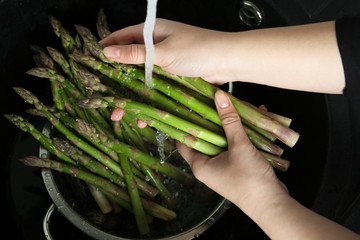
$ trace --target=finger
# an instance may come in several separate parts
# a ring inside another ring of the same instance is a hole
[[[125,113],[125,110],[122,109],[118,107],[119,108],[114,108],[114,109],[111,114],[111,120],[114,121],[120,121]]]
[[[220,90],[215,93],[215,101],[216,107],[224,129],[228,143],[229,147],[234,146],[234,143],[238,141],[247,141],[248,138],[242,126],[239,115],[232,103],[228,95],[223,91]]]
[[[135,44],[132,44],[128,45],[113,45],[105,48],[103,51],[106,57],[111,60],[114,61],[127,64],[141,64],[145,62],[145,60],[146,50],[144,45]]]
[[[123,45],[133,43],[144,43],[143,36],[143,24],[137,24],[139,25],[130,26],[119,30],[112,33],[108,36],[100,41],[100,43],[106,46],[115,45]]]

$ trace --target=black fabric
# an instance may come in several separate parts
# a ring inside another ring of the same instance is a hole
[[[346,86],[343,92],[344,96],[360,96],[360,16],[346,16],[336,21],[336,35],[339,49],[342,59],[346,82]]]

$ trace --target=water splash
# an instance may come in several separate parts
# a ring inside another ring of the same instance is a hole
[[[167,134],[161,131],[157,131],[156,134],[156,138],[158,145],[158,152],[160,156],[160,164],[164,164],[166,159],[166,156],[164,152],[164,143],[168,136]]]
[[[145,67],[145,84],[149,87],[151,86],[152,80],[152,75],[154,60],[154,49],[153,36],[153,32],[155,24],[156,14],[156,10],[157,0],[148,0],[147,8],[147,12],[146,19],[144,24],[143,33],[145,46],[146,50]]]

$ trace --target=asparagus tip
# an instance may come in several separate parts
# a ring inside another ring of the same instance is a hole
[[[83,108],[89,109],[90,108],[103,108],[108,106],[107,102],[105,100],[104,102],[102,98],[97,98],[87,97],[89,98],[84,98],[77,101],[77,105]]]
[[[31,115],[35,116],[44,117],[44,118],[46,117],[44,113],[37,109],[33,109],[33,108],[31,109],[27,109],[26,112]]]
[[[13,87],[13,88],[17,94],[21,96],[27,103],[34,104],[35,100],[37,100],[37,97],[29,91],[23,88],[19,87]]]
[[[48,78],[52,76],[54,73],[55,75],[55,71],[51,69],[47,68],[37,67],[39,68],[35,68],[29,69],[30,70],[26,71],[26,74],[42,78]]]
[[[35,167],[43,167],[44,165],[43,166],[44,161],[38,157],[32,156],[29,156],[19,159],[19,161],[28,166]]]

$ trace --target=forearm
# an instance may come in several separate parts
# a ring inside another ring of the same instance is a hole
[[[337,43],[334,22],[325,22],[321,23],[277,28],[263,29],[229,34],[228,42],[228,48],[223,59],[230,59],[232,63],[227,63],[227,68],[231,71],[233,80],[263,84],[282,88],[315,92],[332,93],[341,94],[345,86],[345,81],[343,67]]]
[[[300,240],[305,239],[309,240],[322,239],[333,240],[342,239],[360,239],[358,235],[342,226],[308,209],[289,196],[285,195],[276,200],[263,201],[263,204],[256,208],[256,210],[250,211],[245,210],[250,216],[271,239],[290,239],[294,240],[298,239]]]

